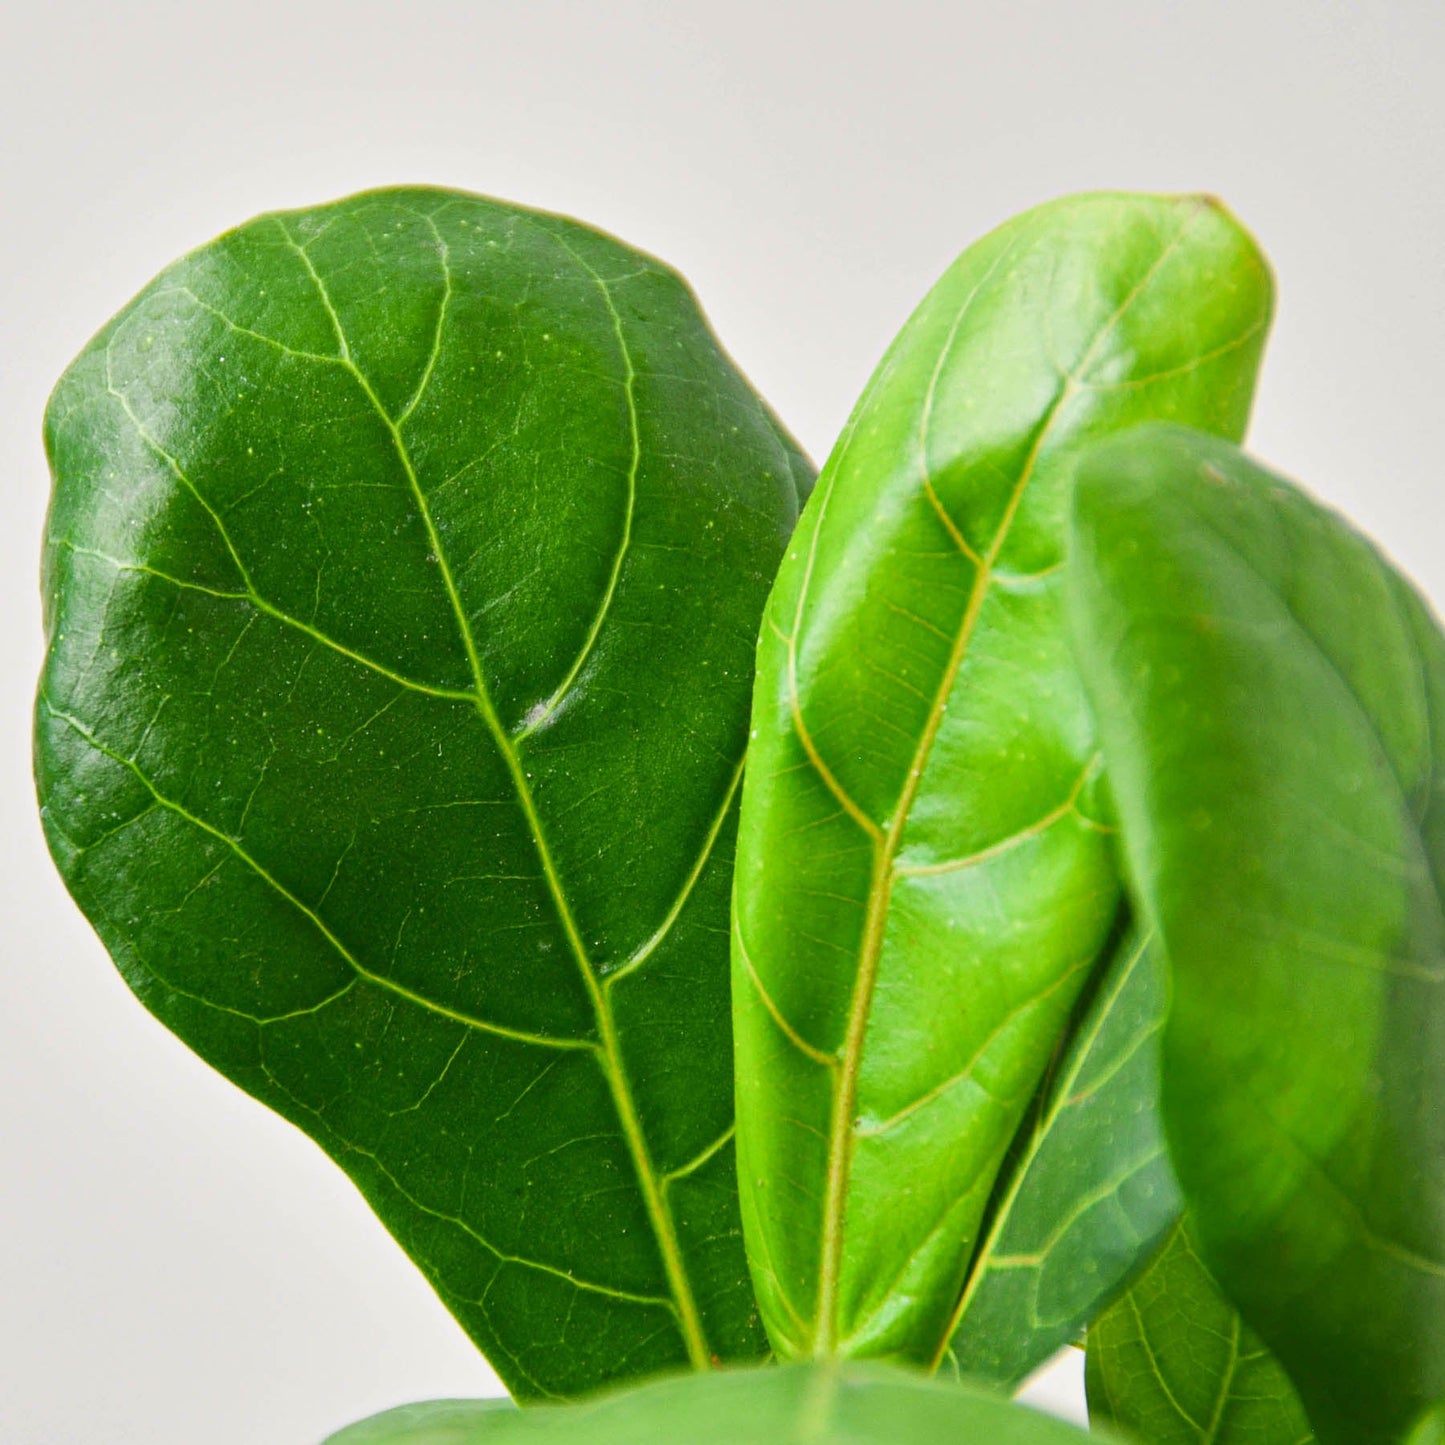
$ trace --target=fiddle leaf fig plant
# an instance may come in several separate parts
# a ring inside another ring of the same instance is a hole
[[[94,338],[58,384],[44,426],[54,480],[42,571],[49,645],[36,708],[36,772],[45,829],[62,875],[139,999],[215,1067],[311,1135],[347,1172],[524,1408],[492,1399],[409,1405],[341,1431],[332,1445],[722,1445],[1061,1444],[1083,1433],[1007,1400],[1027,1374],[1086,1333],[1093,1433],[1157,1445],[1367,1445],[1437,1439],[1445,1409],[1445,798],[1445,638],[1419,594],[1344,522],[1239,452],[1274,302],[1271,274],[1254,240],[1212,198],[1090,194],[1038,207],[963,252],[888,349],[820,477],[720,347],[685,284],[660,262],[576,222],[457,192],[406,187],[256,219],[170,266]]]

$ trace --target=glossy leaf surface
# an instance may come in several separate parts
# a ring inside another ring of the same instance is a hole
[[[328,1445],[511,1445],[700,1445],[953,1445],[957,1442],[986,1442],[990,1445],[1066,1445],[1094,1438],[1067,1424],[993,1396],[900,1371],[829,1363],[762,1369],[726,1371],[659,1381],[596,1401],[480,1415],[471,1432],[439,1439],[394,1429],[387,1415],[342,1433]],[[385,1427],[383,1433],[353,1434],[374,1425]]]
[[[1310,1445],[1314,1438],[1298,1397],[1280,1365],[1220,1291],[1198,1257],[1188,1224],[1180,1221],[1156,1261],[1126,1295],[1089,1327],[1086,1374],[1091,1424],[1107,1423],[1149,1445]]]
[[[796,516],[798,453],[720,350],[682,282],[661,264],[574,223],[451,192],[388,191],[252,222],[172,266],[102,332],[65,375],[46,417],[55,484],[45,568],[49,650],[38,707],[37,767],[47,833],[65,879],[143,1002],[217,1068],[306,1130],[345,1168],[516,1393],[567,1394],[630,1373],[755,1353],[762,1347],[740,1239],[734,1182],[726,929],[734,823],[756,629],[771,576]]]
[[[874,375],[810,499],[770,600],[762,641],[735,887],[734,986],[742,1208],[756,1284],[773,1345],[786,1357],[832,1350],[936,1360],[943,1352],[996,1179],[1118,914],[1117,868],[1099,807],[1097,742],[1061,624],[1060,593],[1067,486],[1080,446],[1142,418],[1177,415],[1232,436],[1242,433],[1271,304],[1270,278],[1254,245],[1219,207],[1205,200],[1092,195],[1048,205],[1011,222],[967,251],[921,304]]]
[[[1445,640],[1420,597],[1343,521],[1227,445],[1181,428],[1145,428],[1089,455],[1079,477],[1069,592],[1080,658],[1094,699],[1134,893],[1158,929],[1174,978],[1164,1057],[1164,1113],[1170,1149],[1210,1270],[1290,1373],[1322,1441],[1398,1441],[1422,1408],[1445,1397],[1445,912]]]
[[[1071,1341],[1138,1268],[1142,1268],[1177,1220],[1182,1205],[1165,1149],[1159,1110],[1159,1046],[1168,998],[1161,957],[1137,931],[1129,931],[1090,998],[1042,1095],[1038,1112],[1003,1171],[1006,1183],[972,1262],[945,1359],[952,1373],[1014,1385]]]

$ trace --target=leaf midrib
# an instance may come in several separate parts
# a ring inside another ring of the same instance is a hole
[[[1022,466],[994,536],[981,556],[965,542],[959,545],[960,554],[974,565],[975,573],[962,620],[888,827],[883,831],[864,814],[874,853],[865,921],[831,1112],[814,1352],[820,1358],[834,1353],[838,1345],[838,1293],[841,1280],[847,1191],[856,1136],[853,1126],[859,1073],[894,881],[898,849],[944,714],[944,708],[968,650],[998,560],[1045,445],[1060,415],[1076,394],[1087,388],[1084,379],[1098,349],[1180,246],[1206,205],[1199,201],[1161,248],[1158,255],[1094,334],[1078,363],[1061,377],[1063,383],[1045,415]],[[945,348],[935,369],[921,420],[926,430],[920,444],[927,462],[926,427],[934,390],[950,349]],[[861,812],[828,772],[824,779],[856,818]],[[812,569],[811,553],[797,609],[800,622]],[[965,300],[960,310],[966,313],[981,289],[981,281]],[[794,672],[794,720],[801,717]],[[788,646],[795,661],[798,626]],[[958,333],[960,316],[950,330],[950,339]],[[814,552],[821,529],[821,516],[813,540]],[[929,484],[930,503],[941,511]]]
[[[562,1050],[596,1051],[597,1045],[590,1039],[544,1034],[513,1028],[452,1008],[365,967],[315,909],[306,904],[240,842],[165,793],[137,762],[105,744],[82,719],[57,707],[42,695],[40,702],[52,718],[71,728],[94,750],[128,770],[152,796],[155,803],[227,847],[251,871],[310,922],[359,979],[436,1014],[473,1029],[529,1045]],[[240,1015],[263,1025],[278,1022],[294,1014],[260,1016]],[[315,1011],[339,997],[340,991],[296,1013]]]
[[[497,713],[486,682],[475,637],[459,594],[449,560],[399,428],[352,357],[345,332],[324,282],[304,247],[296,242],[279,216],[276,223],[309,274],[332,324],[342,356],[389,433],[425,529],[455,618],[474,680],[475,702],[507,769],[542,869],[544,879],[596,1017],[599,1037],[599,1059],[639,1181],[677,1311],[678,1322],[692,1366],[700,1370],[711,1367],[711,1358],[665,1191],[653,1163],[622,1062],[619,1037],[608,991],[599,981],[556,868],[516,746]],[[585,268],[594,281],[601,282],[590,268]]]
[[[132,772],[153,796],[154,802],[224,844],[265,883],[309,921],[356,974],[353,982],[328,998],[295,1013],[261,1017],[229,1009],[167,983],[167,987],[211,1008],[236,1014],[254,1023],[272,1023],[326,1006],[362,980],[426,1010],[476,1030],[531,1045],[566,1050],[600,1051],[597,1041],[531,1033],[453,1009],[364,967],[314,908],[306,905],[234,838],[166,795],[134,760],[106,746],[80,718],[57,709],[43,696],[40,703],[58,720],[67,724],[96,750]],[[106,351],[107,390],[142,439],[209,516],[242,581],[245,591],[228,591],[186,581],[155,568],[78,545],[65,538],[52,539],[53,544],[117,568],[151,576],[176,587],[225,600],[245,602],[284,626],[292,627],[349,660],[384,677],[398,687],[443,700],[477,705],[473,691],[430,686],[398,673],[279,608],[257,590],[223,520],[170,452],[153,436],[112,380]],[[603,981],[608,990],[645,963],[677,920],[708,861],[736,795],[743,769],[740,761],[692,869],[657,930]],[[731,1138],[731,1129],[689,1165],[661,1177],[661,1190],[710,1158]],[[351,369],[342,357],[296,353],[310,359]],[[245,331],[213,308],[203,307],[234,328]],[[246,332],[269,344],[280,345],[262,333]]]
[[[897,853],[925,767],[943,717],[944,707],[965,657],[992,579],[992,568],[1002,548],[1052,423],[1075,389],[1067,380],[1052,405],[1022,468],[997,531],[977,568],[962,620],[887,830],[875,839],[867,910],[831,1115],[818,1306],[819,1327],[814,1350],[820,1357],[834,1353],[838,1342],[838,1288],[841,1280],[846,1197],[856,1139],[853,1125],[861,1061],[896,872]]]

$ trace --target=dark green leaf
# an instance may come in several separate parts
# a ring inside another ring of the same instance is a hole
[[[1313,1439],[1303,1408],[1283,1369],[1220,1291],[1198,1257],[1189,1226],[1180,1222],[1156,1260],[1128,1294],[1090,1326],[1088,1334],[1087,1382],[1091,1423],[1109,1423],[1151,1445],[1308,1445]]]
[[[484,1399],[435,1401],[403,1406],[366,1419],[329,1437],[323,1445],[469,1445],[472,1441],[495,1439],[497,1419],[518,1413],[509,1400]]]
[[[1079,653],[1094,701],[1135,895],[1160,932],[1175,990],[1164,1051],[1164,1112],[1171,1152],[1210,1270],[1289,1370],[1321,1439],[1352,1444],[1398,1440],[1423,1406],[1445,1397],[1445,916],[1445,639],[1415,592],[1345,523],[1227,445],[1180,428],[1148,428],[1094,451],[1079,473],[1070,595]]]
[[[1142,418],[1179,415],[1234,436],[1242,432],[1271,305],[1268,272],[1252,243],[1214,203],[1196,198],[1089,196],[1049,205],[1015,220],[967,251],[924,301],[877,370],[826,467],[779,574],[763,631],[736,883],[734,958],[740,1169],[751,1263],[771,1338],[785,1357],[829,1350],[935,1360],[944,1352],[995,1181],[1117,916],[1119,897],[1112,843],[1099,815],[1097,743],[1062,625],[1060,591],[1068,480],[1081,445]]]
[[[1166,992],[1162,961],[1145,938],[1127,933],[1086,1008],[1048,1085],[1036,1117],[1002,1172],[1006,1185],[972,1263],[946,1358],[956,1373],[1014,1384],[1070,1342],[1136,1268],[1143,1265],[1180,1213],[1180,1196],[1165,1154],[1159,1111],[1159,1038],[1164,1022]]]
[[[669,1445],[935,1445],[1068,1445],[1094,1438],[1065,1423],[993,1396],[896,1370],[832,1363],[730,1371],[659,1381],[593,1402],[489,1414],[477,1419],[472,1432],[443,1436],[435,1445]],[[328,1445],[434,1445],[434,1436],[395,1430],[377,1434],[352,1433],[389,1422],[394,1416],[384,1416],[335,1437]]]
[[[48,838],[67,882],[144,1003],[216,1067],[309,1132],[343,1165],[514,1391],[567,1394],[618,1376],[762,1349],[739,1234],[733,1164],[726,925],[735,811],[757,619],[796,511],[796,451],[721,352],[682,282],[658,263],[577,224],[450,192],[406,189],[254,221],[171,267],[101,333],[61,381],[46,418],[55,482],[45,573],[50,648],[38,708],[37,766]]]

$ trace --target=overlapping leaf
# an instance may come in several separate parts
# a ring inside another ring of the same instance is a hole
[[[1445,1398],[1445,882],[1445,641],[1421,598],[1347,524],[1224,443],[1181,428],[1144,428],[1089,454],[1078,482],[1069,594],[1079,656],[1095,706],[1135,896],[1159,931],[1175,987],[1164,1053],[1164,1110],[1170,1148],[1211,1271],[1291,1374],[1320,1439],[1347,1445],[1400,1440],[1421,1411]]]
[[[453,193],[408,189],[257,220],[171,267],[108,326],[65,375],[46,417],[55,481],[45,572],[49,650],[38,707],[37,766],[47,834],[67,882],[144,1003],[219,1069],[306,1130],[346,1169],[515,1392],[564,1395],[615,1377],[761,1349],[736,1215],[726,933],[732,842],[756,626],[808,467],[715,343],[686,288],[662,265],[580,225]]]
[[[342,1432],[327,1445],[596,1445],[868,1445],[927,1445],[977,1441],[995,1445],[1068,1445],[1094,1438],[1067,1424],[993,1396],[931,1381],[909,1372],[831,1363],[721,1372],[657,1382],[592,1402],[519,1411],[495,1411],[482,1401],[472,1422],[455,1402],[443,1402],[432,1422],[423,1415],[409,1423],[403,1412],[393,1412]],[[436,1417],[450,1434],[436,1435]]]
[[[359,1422],[329,1437],[323,1445],[469,1445],[473,1442],[494,1439],[499,1416],[516,1413],[509,1400],[481,1399],[428,1401],[399,1407]]]
[[[1177,1219],[1182,1205],[1165,1150],[1159,1110],[1159,1042],[1164,1023],[1167,989],[1159,951],[1135,930],[1126,935],[1088,1003],[1041,1098],[1037,1115],[1002,1172],[1004,1184],[969,1270],[945,1358],[952,1372],[1013,1385],[1070,1341],[1147,1258]]]
[[[1119,893],[1092,723],[1068,648],[1059,604],[1068,481],[1081,446],[1140,419],[1172,415],[1235,437],[1244,427],[1272,300],[1261,256],[1233,221],[1209,200],[1091,195],[1046,206],[1008,224],[966,252],[919,308],[875,374],[821,477],[778,577],[763,630],[736,882],[734,957],[740,1176],[750,1256],[770,1338],[784,1356],[829,1351],[939,1359],[947,1345],[990,1200],[1009,1190],[998,1176],[1118,918]],[[1053,1202],[1061,1218],[1077,1206],[1067,1191]],[[1059,1268],[1092,1269],[1082,1249]]]
[[[1091,1423],[1107,1422],[1149,1445],[1310,1445],[1314,1438],[1297,1395],[1278,1362],[1222,1294],[1199,1259],[1188,1222],[1180,1220],[1157,1259],[1127,1295],[1090,1326],[1088,1336],[1087,1381]]]

